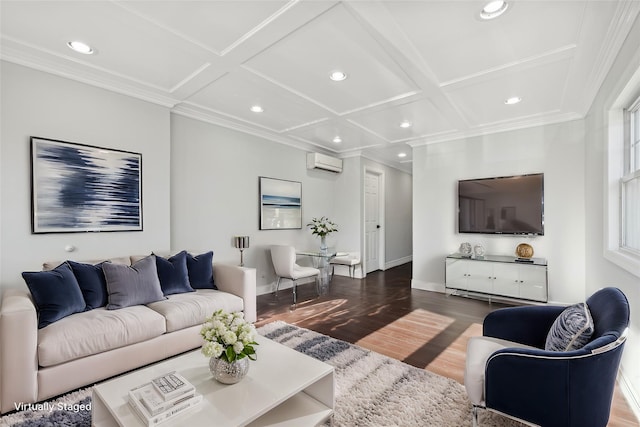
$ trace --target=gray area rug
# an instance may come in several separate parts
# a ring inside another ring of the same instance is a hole
[[[454,380],[440,376],[357,346],[302,328],[279,321],[258,328],[260,334],[289,347],[334,366],[335,370],[335,393],[336,403],[333,426],[342,427],[420,427],[424,426],[457,427],[471,425],[471,405],[468,400],[463,386]],[[91,389],[85,389],[68,394],[56,400],[35,404],[33,410],[20,411],[0,418],[0,426],[25,427],[91,426],[91,411],[86,409],[91,399]],[[522,424],[488,411],[480,411],[481,427],[516,427]]]
[[[266,325],[259,329],[260,334],[335,367],[335,399],[334,426],[355,427],[418,427],[427,426],[450,427],[471,426],[471,406],[463,386],[456,381],[407,364],[361,347],[320,334],[316,332],[277,321]],[[479,420],[482,427],[522,427],[521,423],[488,411],[481,411]]]

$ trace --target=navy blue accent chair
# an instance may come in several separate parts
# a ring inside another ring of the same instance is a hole
[[[555,319],[567,307],[549,306],[528,306],[500,309],[488,314],[483,323],[483,335],[532,346],[539,349],[506,348],[495,352],[487,360],[485,372],[485,404],[487,409],[545,427],[566,426],[585,427],[605,427],[608,421],[617,373],[624,346],[630,313],[628,300],[618,288],[608,287],[598,291],[586,300],[592,316],[595,330],[591,340],[586,346],[578,350],[566,352],[544,351],[547,334]],[[474,424],[477,423],[477,407],[474,407]]]

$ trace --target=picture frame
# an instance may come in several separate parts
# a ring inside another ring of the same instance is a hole
[[[30,140],[31,146],[31,178],[32,234],[55,233],[131,231],[143,231],[142,200],[142,155],[138,153],[32,136]]]
[[[259,230],[267,230],[302,229],[302,186],[301,182],[265,177],[259,177],[259,197],[260,211]]]

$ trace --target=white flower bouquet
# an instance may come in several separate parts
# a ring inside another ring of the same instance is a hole
[[[313,218],[310,223],[306,225],[311,228],[312,234],[317,235],[323,237],[333,232],[338,231],[337,225],[331,221],[327,218],[323,216],[324,217],[318,218]]]
[[[258,345],[255,339],[257,333],[253,324],[249,323],[244,320],[244,314],[240,312],[228,313],[221,309],[214,312],[211,316],[207,317],[202,326],[200,333],[204,340],[201,351],[207,357],[219,358],[229,362],[248,357],[251,361],[257,358],[254,346]]]

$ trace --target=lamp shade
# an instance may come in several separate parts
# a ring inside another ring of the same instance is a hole
[[[250,244],[250,240],[249,236],[235,236],[234,239],[234,247],[241,249],[244,249],[249,248]]]

